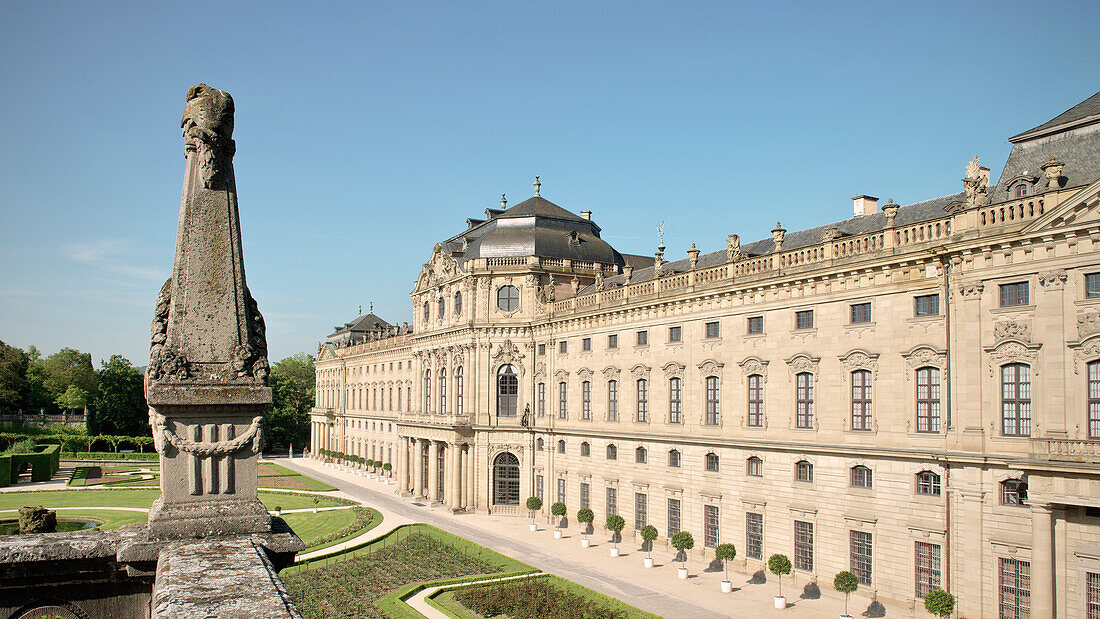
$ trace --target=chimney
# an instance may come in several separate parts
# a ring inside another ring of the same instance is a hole
[[[866,195],[861,195],[852,198],[854,210],[854,216],[868,215],[877,212],[877,204],[878,198]]]
[[[580,212],[580,216],[584,219],[590,221],[591,221],[591,219],[592,211],[588,210],[583,210],[581,211]]]

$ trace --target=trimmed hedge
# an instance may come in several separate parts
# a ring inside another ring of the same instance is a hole
[[[126,460],[149,461],[155,461],[159,459],[159,454],[155,452],[147,453],[126,453],[104,452],[64,452],[63,459],[86,460]]]
[[[57,471],[60,463],[60,445],[37,445],[35,453],[8,454],[0,457],[0,485],[6,486],[11,485],[13,479],[25,464],[32,465],[32,474],[31,481],[49,481]]]

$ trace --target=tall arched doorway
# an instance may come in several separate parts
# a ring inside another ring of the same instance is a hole
[[[496,456],[493,465],[493,505],[519,505],[520,491],[520,477],[519,462],[516,456],[508,452],[503,452]]]
[[[518,375],[514,366],[509,364],[501,366],[498,371],[497,382],[497,415],[501,417],[517,417],[518,382]]]

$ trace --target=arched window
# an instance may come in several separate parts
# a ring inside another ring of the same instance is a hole
[[[746,462],[746,475],[754,477],[763,477],[762,459],[756,456],[750,456]]]
[[[609,460],[617,460],[617,447],[613,444],[609,444],[606,449],[606,458]]]
[[[455,369],[455,384],[456,406],[456,414],[462,415],[464,410],[464,376],[462,366],[460,366]],[[391,401],[392,399],[392,388],[391,390]]]
[[[870,468],[862,465],[858,465],[851,468],[851,473],[850,486],[857,488],[872,488],[872,472]]]
[[[1013,363],[1002,366],[1001,370],[1002,384],[1002,431],[1004,436],[1029,436],[1031,432],[1031,395],[1030,366],[1025,364]]]
[[[516,310],[519,304],[519,291],[515,286],[509,285],[505,285],[498,288],[497,301],[498,308],[503,311],[510,312]]]
[[[454,313],[457,315],[461,315],[462,311],[462,292],[455,292],[454,295],[453,305],[454,307]]]
[[[441,368],[439,375],[439,409],[438,407],[439,414],[444,415],[447,413],[447,399],[446,368]]]
[[[648,422],[648,381],[645,379],[639,379],[637,382],[637,422]]]
[[[519,505],[520,478],[519,462],[515,455],[504,451],[494,459],[493,472],[494,485],[493,500],[494,505]]]
[[[867,370],[856,370],[851,373],[852,389],[852,396],[851,405],[852,409],[851,430],[868,431],[872,429],[872,397],[871,372]]]
[[[424,408],[424,413],[430,412],[431,396],[431,369],[425,371],[424,384],[425,395]]]
[[[566,442],[563,440],[559,440],[557,444],[559,454],[565,454],[566,452]]]
[[[795,480],[801,482],[812,483],[813,479],[813,465],[807,461],[803,460],[796,463],[795,468]]]
[[[916,474],[916,494],[920,495],[935,496],[939,496],[941,491],[940,476],[934,472],[925,470]]]
[[[443,296],[438,299],[438,310],[437,315],[442,319],[445,315],[445,300]]]
[[[618,414],[617,405],[618,399],[617,380],[610,380],[608,383],[608,421],[618,421]]]
[[[587,420],[591,420],[591,382],[586,380],[582,382],[582,419]]]
[[[638,447],[635,451],[635,462],[641,464],[647,463],[647,450],[643,447]]]
[[[754,374],[747,377],[747,425],[754,427],[762,427],[764,418],[763,381],[763,376],[759,374]]]
[[[517,413],[518,383],[518,377],[514,365],[507,364],[500,367],[498,371],[497,384],[497,414],[501,417],[516,417]]]
[[[677,468],[681,467],[681,453],[677,450],[673,449],[668,452],[668,466],[671,467]]]
[[[814,403],[813,384],[813,374],[806,372],[796,374],[796,424],[798,428],[813,428]]]
[[[430,319],[430,307],[429,303],[426,299],[423,304],[422,315],[423,313],[423,318],[424,322],[428,322]]]
[[[706,454],[705,459],[705,470],[709,472],[719,472],[719,458],[716,453],[711,452]]]
[[[682,378],[674,377],[669,380],[669,423],[682,423]]]
[[[591,450],[590,444],[587,442],[582,442],[580,449],[581,457],[589,457]]]
[[[711,376],[706,378],[706,425],[719,425],[719,380],[717,376]]]
[[[1010,479],[1002,481],[1000,485],[1000,501],[1002,505],[1022,506],[1026,505],[1028,484],[1024,478],[1018,479]]]
[[[536,440],[537,451],[543,451],[544,449],[544,439],[540,437]]]
[[[924,367],[916,370],[917,431],[935,433],[940,431],[940,369],[935,367]]]
[[[1100,438],[1100,361],[1093,361],[1088,364],[1087,369],[1088,384],[1087,387],[1088,411],[1088,431],[1090,439],[1095,439]]]

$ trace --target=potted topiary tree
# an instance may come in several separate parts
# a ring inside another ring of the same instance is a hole
[[[375,461],[371,459],[365,459],[364,466],[367,470],[367,474],[368,478],[373,478],[372,470],[375,464]]]
[[[621,532],[625,525],[625,520],[621,515],[614,514],[607,517],[606,522],[607,529],[612,532],[612,546],[610,550],[610,556],[615,557],[619,556],[618,540]]]
[[[382,465],[383,472],[384,471],[386,475],[385,482],[387,485],[391,483],[390,472],[392,469],[391,463],[387,462]]]
[[[722,593],[730,593],[732,590],[732,583],[728,577],[728,562],[732,560],[736,557],[736,550],[733,544],[726,543],[718,545],[715,549],[715,557],[723,563],[725,578],[720,584]]]
[[[594,520],[594,512],[588,508],[583,508],[577,512],[577,518],[578,522],[584,525],[581,543],[582,548],[588,548],[590,545],[590,541],[588,537],[588,529]]]
[[[683,555],[682,565],[678,570],[678,579],[687,579],[688,575],[688,570],[686,565],[687,561],[687,551],[694,547],[694,540],[692,534],[687,531],[680,531],[673,535],[670,541],[674,548]]]
[[[789,558],[782,554],[774,554],[769,557],[767,565],[769,571],[777,576],[779,584],[779,594],[774,597],[774,604],[776,609],[785,609],[786,605],[785,598],[782,594],[782,577],[791,573],[792,566]]]
[[[647,525],[641,529],[640,533],[642,537],[644,545],[646,546],[647,555],[644,559],[644,568],[652,568],[654,563],[651,553],[654,540],[658,537],[658,532],[655,526]]]
[[[936,588],[926,594],[924,598],[924,607],[931,614],[941,618],[950,616],[953,612],[955,604],[955,599],[953,595],[947,592],[942,589]]]
[[[554,539],[561,539],[562,535],[562,532],[560,527],[562,518],[567,514],[567,508],[564,502],[554,502],[551,507],[551,513],[555,518],[555,522]]]
[[[281,516],[281,512],[282,510],[281,506],[276,505],[274,509],[276,517],[277,516]]]
[[[318,509],[319,499],[318,497],[314,496],[312,500],[314,506],[312,510],[314,514],[318,513]]]
[[[845,607],[844,614],[840,616],[840,619],[852,619],[852,617],[848,612],[848,603],[850,594],[858,589],[859,582],[857,577],[851,571],[842,571],[837,573],[834,579],[834,589],[839,592],[845,594]]]
[[[535,522],[535,512],[542,508],[542,500],[536,496],[531,496],[526,501],[526,507],[529,511],[531,521],[529,525],[529,530],[534,533],[537,529],[537,526]]]

